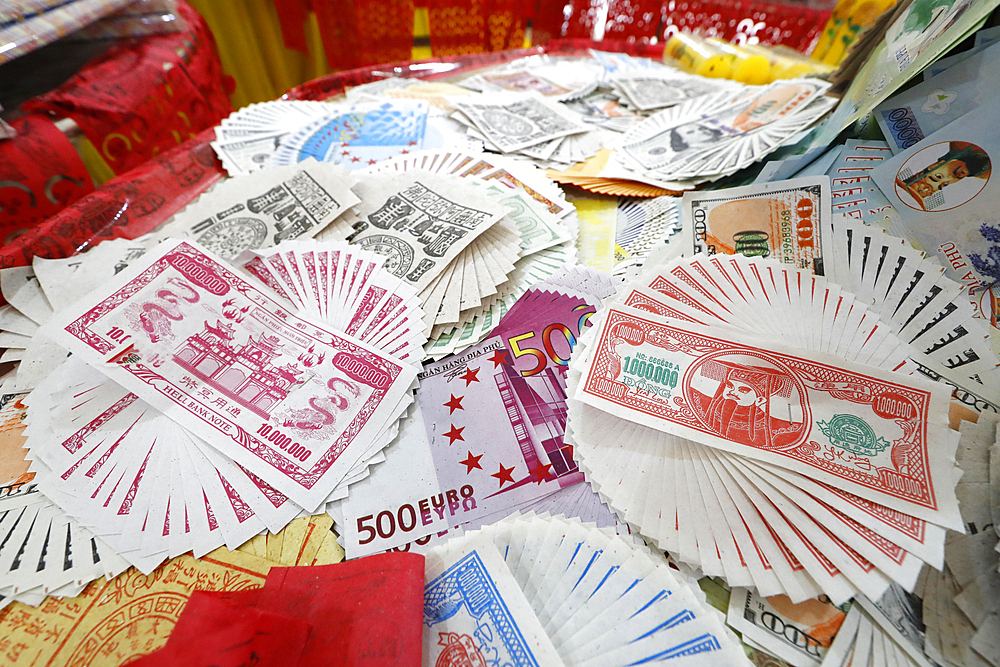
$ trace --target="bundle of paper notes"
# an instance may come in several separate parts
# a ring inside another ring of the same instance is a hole
[[[325,101],[279,100],[243,108],[219,125],[212,145],[229,175],[147,236],[104,240],[79,255],[0,270],[0,342],[10,369],[0,383],[0,652],[13,664],[119,664],[164,646],[138,665],[191,661],[194,636],[219,663],[493,665],[791,665],[795,667],[1000,665],[1000,440],[1000,184],[992,178],[992,158],[999,156],[996,28],[979,29],[999,1],[927,2],[902,2],[871,22],[835,71],[754,86],[700,76],[652,60],[604,51],[529,56],[455,77],[427,68],[428,79],[385,77]],[[297,568],[342,560],[348,564],[268,573],[268,561]],[[162,627],[146,621],[144,603],[162,610]],[[938,57],[973,32],[972,49]],[[320,593],[336,581],[346,597]]]

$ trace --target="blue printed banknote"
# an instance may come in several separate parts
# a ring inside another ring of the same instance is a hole
[[[279,147],[271,159],[271,167],[297,163],[312,157],[322,162],[331,162],[349,169],[362,169],[387,159],[427,149],[449,147],[481,149],[481,144],[474,146],[466,136],[463,128],[457,123],[447,118],[446,113],[423,100],[400,99],[387,102],[361,102],[351,105],[331,105],[331,113],[300,128],[296,132],[281,137]]]
[[[558,666],[563,664],[494,545],[485,539],[479,538],[444,546],[427,556],[426,586],[424,596],[424,665],[460,665],[528,667]]]

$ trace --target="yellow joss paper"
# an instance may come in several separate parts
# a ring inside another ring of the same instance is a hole
[[[185,555],[170,560],[147,576],[132,568],[110,581],[100,579],[87,586],[82,594],[74,598],[49,598],[36,608],[15,602],[0,612],[0,663],[9,667],[60,667],[65,666],[116,667],[163,646],[193,591],[240,591],[261,587],[272,564],[242,552],[231,552],[222,547],[200,559]]]
[[[767,59],[770,66],[770,80],[789,79],[812,75],[825,75],[836,68],[811,59],[790,49],[771,46],[765,47],[758,44],[753,45],[745,44],[740,47],[744,50]]]
[[[282,529],[283,535],[278,563],[283,566],[293,566],[297,564],[300,550],[305,539],[310,517],[300,517],[292,521]]]
[[[598,151],[595,155],[583,162],[575,164],[562,171],[550,170],[546,172],[548,177],[556,182],[566,185],[571,185],[595,193],[620,196],[643,197],[653,197],[667,195],[680,195],[680,192],[625,179],[602,176],[611,154],[610,150],[605,148]]]
[[[895,0],[855,0],[849,14],[840,27],[829,49],[823,57],[822,62],[831,65],[836,65],[843,59],[850,47],[864,28],[873,23],[878,16],[895,4]]]
[[[737,46],[716,38],[708,38],[706,41],[730,58],[730,62],[732,69],[731,79],[751,85],[763,85],[772,81],[770,63],[766,57],[748,51]]]
[[[855,0],[838,0],[836,5],[821,33],[818,40],[811,53],[811,57],[820,62],[824,57],[832,44],[841,27],[847,18]]]
[[[617,199],[600,198],[589,198],[573,201],[577,211],[580,229],[578,243],[579,263],[610,272],[615,264],[615,244],[617,213]]]
[[[665,45],[664,54],[664,62],[680,68],[692,73],[711,78],[731,78],[732,72],[732,57],[694,35],[679,33],[672,35]]]
[[[343,561],[345,556],[344,549],[337,543],[335,534],[330,531],[326,531],[323,541],[319,547],[311,564],[314,565],[323,565],[337,563]]]
[[[327,513],[310,517],[305,534],[305,538],[299,551],[295,565],[308,565],[312,564],[327,536],[336,537],[330,532],[334,521]]]

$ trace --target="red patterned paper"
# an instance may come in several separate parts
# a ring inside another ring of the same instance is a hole
[[[428,0],[428,10],[431,48],[433,53],[442,56],[499,51],[523,46],[529,6],[526,0]]]
[[[0,141],[0,238],[5,242],[11,240],[21,231],[32,228],[94,190],[89,174],[72,144],[51,120],[38,114],[31,114],[12,122],[17,134],[13,138]]]
[[[782,44],[803,52],[807,51],[818,37],[831,12],[792,4],[744,0],[669,0],[665,6],[665,39],[675,32],[698,32],[706,36],[713,36],[737,43],[759,43],[769,45]]]
[[[101,241],[118,237],[135,238],[149,232],[183,207],[223,176],[224,172],[209,144],[214,138],[214,130],[209,129],[184,144],[162,154],[125,175],[114,179],[59,213],[24,233],[0,249],[0,268],[29,265],[34,255],[50,258],[68,257]]]
[[[308,47],[305,30],[305,23],[310,7],[309,0],[274,0],[274,5],[278,16],[283,38],[283,43],[287,48],[308,54]]]
[[[232,112],[227,93],[232,90],[231,80],[223,74],[215,49],[214,38],[201,17],[182,0],[178,4],[178,12],[188,23],[189,31],[124,42],[84,68],[59,88],[25,103],[24,108],[50,111],[74,120],[116,174],[120,175],[216,124]]]
[[[676,32],[695,32],[707,36],[714,36],[738,43],[784,44],[801,51],[807,50],[817,38],[831,12],[789,3],[743,0],[611,0],[603,33],[605,38],[632,41],[649,41],[655,37],[661,42]],[[562,3],[537,2],[533,19],[533,40],[543,45],[553,38],[591,38],[603,14],[596,6],[572,2]]]
[[[406,59],[411,55],[413,46],[413,0],[312,0],[330,69],[338,71]]]
[[[662,0],[611,0],[607,11],[604,32],[604,38],[648,41],[657,36],[664,7]],[[564,37],[571,38],[590,38],[598,21],[602,18],[604,12],[599,12],[596,7],[591,7],[583,11],[574,11],[566,25]]]

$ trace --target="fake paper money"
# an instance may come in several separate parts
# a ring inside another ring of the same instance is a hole
[[[890,98],[874,109],[873,114],[894,152],[897,153],[913,145],[1000,94],[1000,45],[996,45],[974,55],[946,70]]]
[[[894,23],[886,32],[885,38],[874,50],[855,76],[834,112],[814,141],[814,145],[827,146],[843,130],[856,121],[865,117],[886,98],[965,36],[998,5],[997,0],[946,0],[940,3],[915,1],[904,7]]]
[[[458,525],[511,511],[516,507],[583,480],[563,435],[565,428],[565,366],[576,341],[596,307],[585,300],[555,291],[530,290],[517,302],[484,342],[425,367],[417,397],[418,408],[406,420],[394,455],[368,479],[353,487],[343,506],[345,549],[351,558],[404,545]]]
[[[370,177],[358,185],[356,190],[363,202],[355,211],[361,222],[356,226],[357,234],[350,240],[355,244],[388,257],[386,268],[419,291],[426,287],[477,237],[502,218],[506,210],[489,201],[472,182],[458,184],[426,172],[413,171],[400,174]]]
[[[226,259],[234,257],[242,251],[269,247],[286,240],[312,237],[361,200],[350,190],[357,181],[338,168],[309,161],[295,166],[263,171],[222,182],[171,219],[154,236],[155,241],[170,238],[189,238]]]
[[[424,599],[424,664],[486,664],[487,655],[493,657],[501,664],[532,666],[559,666],[563,663],[494,545],[483,538],[446,545],[427,557]]]
[[[588,132],[590,128],[580,124],[571,114],[539,95],[515,95],[505,93],[501,95],[482,96],[474,102],[462,100],[456,102],[457,108],[502,152],[512,152],[578,133]]]
[[[770,653],[779,657],[795,667],[818,667],[846,617],[846,605],[839,607],[832,604],[825,596],[793,605],[787,596],[762,597],[755,590],[744,588],[734,588],[731,593],[727,621],[729,625],[741,632],[744,639],[752,639]]]
[[[961,525],[953,493],[940,490],[951,474],[947,453],[929,444],[946,432],[948,392],[943,387],[833,359],[804,358],[770,344],[766,351],[738,334],[716,339],[707,328],[689,323],[653,319],[630,307],[608,309],[585,361],[576,363],[583,376],[575,394],[578,400],[631,421],[804,474],[873,501],[944,526]],[[639,364],[663,372],[651,373],[652,381],[634,373]],[[911,464],[901,469],[894,463],[905,452]],[[865,434],[857,440],[847,434],[856,432]]]
[[[829,245],[830,186],[828,176],[818,176],[712,191],[685,193],[683,197],[682,249],[685,255],[704,254],[742,254],[747,256],[770,257],[822,275],[824,246]]]
[[[324,500],[351,467],[406,405],[403,398],[417,372],[410,366],[343,334],[291,313],[256,286],[238,276],[222,262],[188,241],[166,242],[88,298],[46,325],[50,335],[114,380],[140,396],[305,508],[314,508]]]
[[[1000,181],[991,178],[993,159],[1000,157],[1000,133],[997,128],[996,116],[1000,100],[993,99],[876,167],[871,174],[904,223],[928,253],[935,253],[946,268],[946,274],[965,285],[979,317],[990,324],[994,350],[1000,350],[1000,330],[996,329],[1000,310],[1000,218],[995,205],[1000,198]]]

